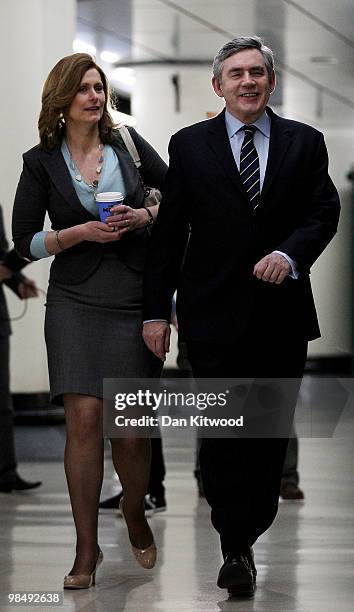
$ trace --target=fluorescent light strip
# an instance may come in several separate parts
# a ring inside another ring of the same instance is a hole
[[[116,53],[106,50],[105,50],[101,52],[100,55],[101,60],[107,63],[112,64],[119,60],[120,59],[118,55]]]

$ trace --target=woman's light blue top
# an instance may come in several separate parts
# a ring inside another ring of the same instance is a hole
[[[105,145],[103,153],[104,161],[98,188],[99,192],[108,192],[112,191],[121,192],[125,198],[126,192],[118,158],[113,148],[109,145]],[[70,173],[73,184],[78,197],[82,205],[94,216],[99,219],[98,209],[94,198],[95,190],[83,181],[78,182],[75,178],[77,171],[73,169],[69,151],[65,139],[63,139],[61,151]],[[45,246],[45,237],[49,231],[40,231],[33,236],[30,247],[31,255],[37,259],[48,257],[52,255],[47,250]]]

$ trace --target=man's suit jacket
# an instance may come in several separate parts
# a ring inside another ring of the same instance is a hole
[[[339,215],[339,201],[337,192],[328,174],[328,160],[323,135],[309,125],[281,118],[267,108],[271,121],[271,130],[267,168],[259,207],[253,212],[246,194],[232,152],[225,124],[224,112],[213,119],[182,129],[170,141],[170,166],[166,183],[166,190],[152,236],[144,279],[144,319],[169,319],[172,293],[177,287],[177,312],[180,332],[185,339],[230,343],[256,322],[309,339],[319,337],[319,330],[309,277],[311,266],[335,234]],[[252,274],[254,264],[274,250],[284,251],[296,262],[300,275],[298,281],[287,277],[282,284],[276,285],[257,280]]]
[[[15,198],[12,228],[15,247],[21,256],[33,260],[30,250],[30,244],[35,233],[42,230],[46,211],[49,216],[53,230],[62,229],[97,219],[82,206],[74,188],[72,180],[59,146],[48,152],[36,146],[23,155],[24,164]],[[115,251],[121,260],[134,270],[142,271],[144,265],[148,240],[147,232],[143,229],[130,232],[119,241],[105,245],[95,242],[85,241],[56,255],[52,264],[50,278],[57,281],[72,284],[80,283],[95,272],[105,251]],[[144,189],[134,164],[118,132],[113,139],[112,146],[118,157],[127,193],[124,203],[136,208],[143,206],[144,196]],[[135,130],[131,129],[131,134],[139,152],[142,164],[141,169],[145,184],[162,189],[167,169],[166,165],[154,150]]]
[[[4,284],[10,288],[20,297],[18,291],[18,285],[26,278],[19,272],[13,274],[11,278],[6,280],[1,283],[0,281],[0,337],[7,336],[11,333],[11,329],[9,319],[9,315],[4,292],[2,284]],[[2,208],[0,205],[0,263],[8,252],[8,244],[5,233],[3,218]]]

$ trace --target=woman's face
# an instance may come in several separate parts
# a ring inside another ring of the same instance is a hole
[[[86,71],[81,81],[78,91],[71,104],[65,116],[66,122],[78,123],[89,126],[98,123],[102,116],[104,110],[105,96],[103,85],[99,72],[94,68]]]

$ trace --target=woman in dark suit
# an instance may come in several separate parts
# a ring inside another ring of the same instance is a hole
[[[23,155],[24,164],[15,199],[13,218],[13,236],[17,252],[31,260],[55,254],[50,274],[45,325],[52,402],[64,404],[67,429],[65,467],[77,537],[76,556],[73,567],[64,580],[64,588],[86,588],[95,583],[95,570],[103,558],[97,540],[98,506],[103,474],[102,387],[104,378],[147,377],[160,375],[161,362],[145,348],[141,335],[142,272],[148,241],[147,227],[156,216],[158,207],[144,208],[144,189],[137,170],[118,133],[107,110],[109,95],[107,77],[88,54],[74,54],[60,60],[51,71],[44,85],[39,123],[40,144]],[[111,442],[113,461],[124,490],[123,509],[134,554],[144,568],[154,567],[156,550],[152,533],[144,515],[144,502],[149,474],[150,458],[150,440],[113,438]],[[162,189],[167,167],[161,158],[144,139],[131,129],[131,135],[140,154],[143,178],[146,184]],[[112,209],[112,216],[104,223],[100,223],[94,194],[109,191],[123,192],[125,203]],[[53,231],[42,231],[46,212],[50,219]]]

